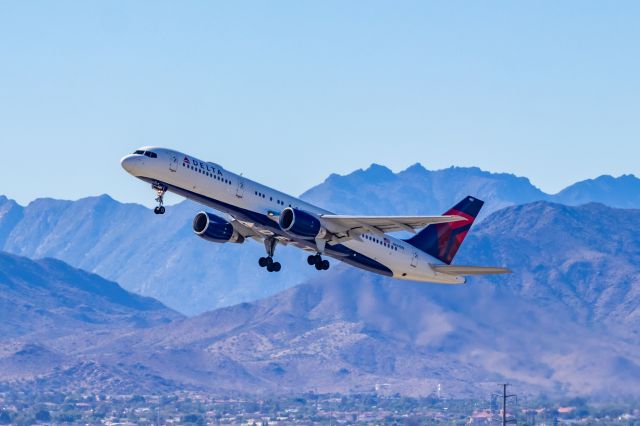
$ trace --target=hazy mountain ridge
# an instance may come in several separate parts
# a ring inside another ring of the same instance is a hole
[[[488,278],[473,278],[466,286],[449,286],[395,281],[344,266],[316,276],[309,282],[258,301],[219,309],[199,316],[123,333],[65,335],[34,346],[11,346],[0,359],[0,367],[20,365],[16,360],[31,358],[51,361],[25,363],[31,370],[22,379],[37,375],[44,384],[80,383],[95,370],[112,387],[133,385],[123,379],[128,371],[146,386],[186,386],[218,392],[369,391],[378,383],[389,383],[389,391],[407,394],[431,394],[439,382],[450,395],[479,394],[505,379],[532,393],[640,395],[640,359],[638,355],[640,239],[633,231],[640,223],[640,210],[623,210],[592,204],[573,208],[543,201],[496,211],[475,228],[460,252],[459,262],[507,265],[515,270],[512,275]],[[74,362],[61,370],[53,368],[69,353]]]
[[[15,254],[34,258],[55,257],[77,267],[94,272],[120,283],[129,290],[157,298],[172,307],[191,314],[268,295],[303,281],[312,271],[307,267],[296,274],[268,274],[257,266],[257,258],[264,255],[264,247],[251,242],[241,245],[229,244],[221,245],[209,243],[195,236],[190,228],[193,218],[203,207],[188,201],[169,208],[166,215],[159,217],[141,205],[120,203],[103,194],[73,202],[45,199],[37,200],[23,208],[8,200],[0,201],[0,241],[5,241],[0,249]],[[303,262],[303,254],[294,249],[278,247],[280,261],[293,265]],[[12,214],[1,215],[5,209]],[[237,269],[237,264],[246,265]]]
[[[591,179],[579,182],[566,188],[557,194],[554,198],[555,201],[570,205],[576,205],[585,204],[591,202],[599,202],[613,207],[626,208],[640,208],[640,191],[638,187],[638,179],[633,175],[623,175],[617,178],[608,175],[604,175],[595,179]]]
[[[598,202],[619,208],[640,208],[640,180],[632,175],[624,175],[618,178],[603,176],[596,179],[579,182],[556,194],[547,194],[535,186],[526,178],[507,173],[491,173],[475,167],[452,167],[435,171],[428,170],[418,163],[396,174],[384,166],[373,164],[366,170],[361,169],[344,176],[333,174],[322,183],[306,191],[301,198],[324,206],[330,210],[358,214],[427,214],[442,213],[467,195],[474,195],[486,202],[480,219],[504,207],[538,201],[549,201],[572,205]]]
[[[188,314],[196,314],[215,308],[268,296],[315,277],[318,272],[306,265],[304,253],[292,248],[278,246],[277,257],[284,267],[282,273],[270,274],[256,266],[258,257],[265,255],[263,246],[250,241],[242,245],[209,243],[196,237],[191,230],[192,218],[204,207],[188,201],[170,207],[163,217],[154,216],[148,208],[134,204],[122,204],[104,195],[71,202],[41,198],[24,207],[0,196],[0,250],[33,258],[54,257],[117,282],[129,290],[157,298],[169,306]],[[542,199],[566,197],[573,200],[604,197],[612,203],[625,202],[625,207],[633,205],[634,193],[640,194],[640,180],[632,176],[604,179],[608,189],[597,196],[577,194],[590,190],[591,184],[576,184],[556,196],[544,194],[526,179],[507,174],[488,173],[477,168],[452,168],[431,172],[417,164],[397,174],[383,166],[373,165],[368,170],[358,170],[347,176],[332,175],[322,184],[302,194],[304,199],[341,213],[380,214],[429,214],[440,213],[468,194],[475,194],[486,201],[482,218],[502,207]],[[625,191],[615,191],[617,181]]]

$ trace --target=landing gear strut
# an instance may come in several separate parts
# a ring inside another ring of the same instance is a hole
[[[161,215],[165,213],[165,208],[163,205],[164,196],[167,190],[166,186],[159,183],[159,182],[153,182],[152,187],[156,192],[157,196],[155,200],[158,204],[158,206],[154,208],[154,212],[157,216],[159,214]]]
[[[310,266],[314,266],[318,270],[328,270],[330,266],[330,264],[328,260],[323,260],[320,254],[315,254],[317,255],[312,255],[308,256],[307,261],[307,262]]]
[[[273,261],[273,256],[275,252],[275,248],[277,244],[277,240],[273,237],[269,237],[264,240],[265,248],[267,252],[267,257],[260,257],[258,262],[260,267],[266,267],[268,272],[279,272],[281,269],[281,263]]]

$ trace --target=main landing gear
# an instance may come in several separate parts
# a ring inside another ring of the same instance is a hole
[[[269,257],[260,257],[259,259],[259,263],[260,267],[266,267],[267,271],[270,272],[279,272],[281,269],[281,264],[278,262],[274,262],[272,256],[267,256]]]
[[[307,262],[310,266],[314,265],[317,270],[328,270],[330,266],[330,264],[328,260],[323,260],[320,254],[315,254],[317,255],[312,255],[308,256],[307,261]]]
[[[273,261],[273,256],[275,252],[275,248],[277,244],[277,240],[272,237],[264,239],[265,248],[267,252],[267,257],[260,257],[258,262],[260,267],[266,267],[268,272],[279,272],[281,269],[281,263]]]
[[[154,212],[156,215],[160,215],[164,214],[166,209],[163,205],[164,196],[167,190],[167,187],[157,182],[152,183],[152,187],[156,192],[157,196],[155,200],[158,204],[158,206],[154,208]]]

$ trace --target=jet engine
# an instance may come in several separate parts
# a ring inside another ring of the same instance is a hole
[[[212,242],[221,243],[229,242],[234,243],[243,243],[245,238],[236,231],[231,223],[220,217],[211,213],[203,212],[199,212],[195,217],[193,221],[193,229],[196,235],[204,239]]]
[[[323,232],[322,224],[317,216],[311,213],[296,208],[286,207],[281,213],[279,220],[279,225],[282,230],[296,236],[308,238],[314,238]]]

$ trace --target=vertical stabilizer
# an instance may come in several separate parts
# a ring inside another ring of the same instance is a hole
[[[474,197],[468,196],[451,209],[444,213],[444,215],[457,215],[463,217],[468,220],[455,222],[430,225],[413,237],[405,241],[435,258],[447,264],[451,263],[482,207],[484,202]]]

